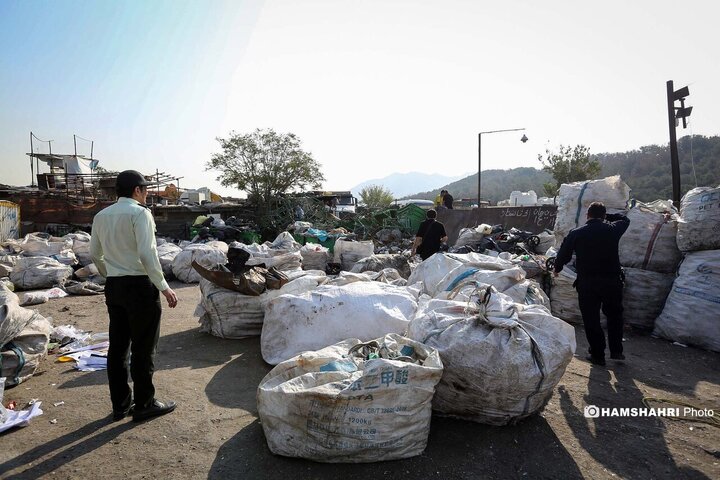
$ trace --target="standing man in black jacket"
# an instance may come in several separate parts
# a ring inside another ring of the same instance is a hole
[[[623,332],[622,299],[623,280],[618,251],[619,240],[629,226],[629,218],[620,214],[606,214],[606,207],[601,202],[594,202],[588,207],[586,224],[571,231],[563,241],[555,261],[554,272],[555,277],[571,259],[574,251],[576,255],[577,280],[574,285],[577,289],[579,305],[590,350],[587,359],[595,365],[605,365],[605,335],[600,324],[600,308],[607,317],[608,341],[611,359],[624,360],[622,341]]]

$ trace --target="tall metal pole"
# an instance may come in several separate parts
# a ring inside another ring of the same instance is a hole
[[[479,209],[481,206],[481,143],[482,133],[479,133],[478,136],[478,200],[477,205]]]
[[[673,193],[673,203],[676,208],[680,209],[680,198],[681,186],[679,166],[679,160],[677,144],[675,119],[674,96],[674,87],[673,82],[671,79],[667,84],[668,117],[669,123],[670,144],[669,144],[671,160],[672,183]]]
[[[33,134],[31,130],[30,135],[31,153],[30,157],[31,175],[31,186],[34,186],[35,184],[34,180],[35,178],[33,167],[33,153],[34,155],[33,146]]]

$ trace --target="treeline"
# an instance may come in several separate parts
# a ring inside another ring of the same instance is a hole
[[[643,201],[652,201],[658,199],[670,199],[672,195],[672,187],[669,145],[649,145],[629,152],[592,154],[592,157],[600,162],[602,169],[598,178],[619,174],[630,187],[634,198]],[[682,195],[696,186],[720,186],[720,136],[707,136],[695,135],[679,138],[678,145]],[[552,181],[552,176],[538,168],[522,167],[508,170],[486,170],[482,172],[482,188],[483,198],[493,204],[508,198],[513,190],[523,191],[534,190],[539,197],[544,195],[543,184]],[[444,186],[456,199],[466,198],[477,199],[477,173]],[[405,198],[433,199],[440,189],[411,195]]]

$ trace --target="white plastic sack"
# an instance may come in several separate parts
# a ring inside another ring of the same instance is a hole
[[[565,265],[562,271],[560,271],[557,277],[552,276],[552,284],[549,297],[550,299],[551,311],[553,315],[572,324],[583,324],[582,316],[579,308],[577,290],[572,286],[578,276],[569,265]]]
[[[354,264],[350,271],[356,273],[360,273],[368,271],[379,272],[385,269],[390,268],[394,269],[399,272],[403,278],[408,278],[411,273],[410,265],[406,256],[399,254],[374,254],[360,260]]]
[[[421,454],[426,447],[431,417],[431,402],[434,390],[442,374],[442,364],[437,352],[433,349],[397,335],[391,334],[376,340],[381,358],[365,359],[347,355],[351,349],[362,342],[357,339],[350,339],[318,351],[306,352],[274,367],[261,382],[257,392],[258,411],[269,448],[275,454],[309,459],[322,462],[373,462],[406,458]],[[394,355],[401,355],[412,361],[393,360]],[[420,358],[422,363],[413,360]]]
[[[275,267],[277,270],[286,271],[302,270],[302,256],[300,251],[294,251],[281,253],[279,250],[277,254],[265,257],[258,257],[252,256],[246,263],[246,265],[251,266],[264,264],[266,268]]]
[[[691,190],[684,195],[681,202],[680,218],[678,226],[677,244],[681,251],[715,250],[720,249],[720,188],[700,187]]]
[[[49,320],[36,313],[31,322],[15,337],[3,346],[1,354],[1,365],[0,376],[6,377],[6,386],[19,384],[32,376],[37,369],[41,360],[46,356],[49,337],[52,330],[52,325]]]
[[[438,298],[448,298],[448,295],[457,287],[465,282],[472,281],[480,283],[493,285],[499,292],[503,293],[525,280],[525,272],[519,267],[515,266],[502,270],[496,271],[479,268],[471,264],[464,264],[450,271],[440,282],[435,285],[433,297]]]
[[[172,274],[172,266],[175,258],[182,250],[180,247],[170,242],[165,242],[157,246],[158,257],[165,277],[170,277]]]
[[[226,255],[228,248],[224,242],[210,242],[206,244],[193,244],[189,245],[175,256],[172,265],[172,271],[176,278],[185,283],[198,283],[201,277],[192,267],[192,262],[195,261],[202,266],[209,269],[218,264],[227,264],[227,259]],[[224,249],[221,248],[224,244]]]
[[[493,270],[498,271],[508,269],[513,267],[512,262],[496,257],[477,253],[459,254],[436,253],[418,265],[408,279],[408,284],[412,285],[418,282],[422,282],[424,287],[423,293],[433,296],[438,292],[437,286],[446,276],[451,271],[461,265],[465,264],[486,270]]]
[[[351,241],[340,238],[336,240],[333,248],[334,258],[334,263],[340,263],[342,266],[342,270],[350,271],[355,263],[360,260],[374,254],[374,243],[371,241]]]
[[[565,236],[573,229],[585,224],[587,209],[592,202],[602,202],[610,212],[624,209],[629,199],[630,187],[621,180],[620,176],[612,176],[603,179],[572,183],[561,185],[558,196],[558,206],[554,232],[557,240],[556,244],[560,245]]]
[[[81,265],[86,266],[93,262],[90,253],[90,245],[91,235],[85,232],[76,232],[64,236],[62,240],[68,240],[72,241],[72,250]]]
[[[459,233],[456,241],[453,247],[459,247],[469,245],[474,245],[482,241],[484,237],[492,232],[492,227],[486,224],[482,224],[473,228],[462,228]]]
[[[543,254],[550,248],[555,246],[556,238],[553,232],[549,231],[543,231],[536,235],[539,240],[539,244],[533,248],[534,253]]]
[[[14,293],[5,287],[3,283],[0,283],[0,347],[14,338],[19,335],[38,314],[33,311],[20,306],[19,297]]]
[[[306,270],[325,270],[331,257],[329,251],[329,249],[319,244],[307,243],[301,247],[300,252],[302,259],[302,268]]]
[[[670,292],[675,276],[646,270],[625,267],[625,286],[623,292],[623,317],[625,323],[639,328],[651,330],[654,326],[655,320],[661,313],[667,297]]]
[[[24,256],[42,256],[49,257],[60,254],[61,252],[72,249],[72,240],[68,239],[56,239],[59,241],[50,241],[32,233],[25,236],[23,240],[18,245]]]
[[[720,250],[705,250],[687,254],[680,266],[678,276],[675,280],[662,312],[655,322],[654,334],[681,343],[693,345],[720,353]]]
[[[9,278],[17,288],[30,290],[34,289],[49,288],[61,283],[73,274],[73,269],[49,257],[22,257],[18,261]]]
[[[368,271],[359,273],[342,271],[334,278],[326,282],[326,285],[331,285],[338,286],[347,285],[354,282],[368,282],[375,281],[398,286],[406,286],[407,282],[399,273],[396,269],[391,268],[387,268],[378,272]]]
[[[493,425],[513,424],[541,410],[553,394],[554,389],[572,358],[576,348],[574,328],[549,314],[545,308],[537,305],[525,306],[516,304],[508,297],[493,290],[486,304],[473,303],[467,312],[468,303],[434,299],[422,304],[409,327],[408,336],[438,350],[444,365],[443,376],[433,400],[433,410],[444,414]]]
[[[261,337],[262,356],[267,363],[275,365],[304,351],[316,350],[348,338],[371,339],[390,333],[403,333],[416,310],[419,291],[412,287],[400,287],[377,282],[355,282],[344,286],[320,286],[315,290],[297,295],[282,295],[268,302]]]
[[[9,276],[18,260],[20,257],[16,255],[0,255],[0,277],[5,277]]]
[[[201,298],[194,315],[199,317],[200,331],[222,338],[235,339],[260,335],[265,313],[264,305],[269,300],[283,294],[297,294],[314,289],[326,279],[324,274],[306,275],[290,281],[278,290],[267,290],[258,296],[250,296],[220,287],[203,278],[200,281]]]
[[[621,238],[619,244],[619,253],[620,261],[623,266],[648,270],[665,273],[674,273],[681,259],[681,253],[677,246],[676,239],[678,224],[676,218],[667,217],[642,204],[638,204],[627,212],[627,216],[630,221],[628,229]]]
[[[56,260],[60,263],[64,265],[71,266],[76,265],[79,263],[77,258],[75,254],[72,250],[64,250],[58,254],[52,255],[48,257]]]

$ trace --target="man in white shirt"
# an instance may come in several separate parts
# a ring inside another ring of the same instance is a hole
[[[151,212],[144,206],[147,196],[147,180],[138,171],[128,170],[120,173],[116,180],[117,202],[98,213],[93,221],[90,251],[92,259],[98,270],[106,278],[105,295],[110,321],[107,369],[114,420],[120,420],[132,413],[134,422],[171,412],[176,406],[174,402],[162,402],[156,399],[152,378],[154,370],[153,360],[159,335],[162,308],[159,293],[163,294],[170,308],[177,306],[177,296],[164,279],[158,257],[155,236],[155,225]],[[134,398],[128,383],[128,355],[132,351],[129,370],[133,381]]]

